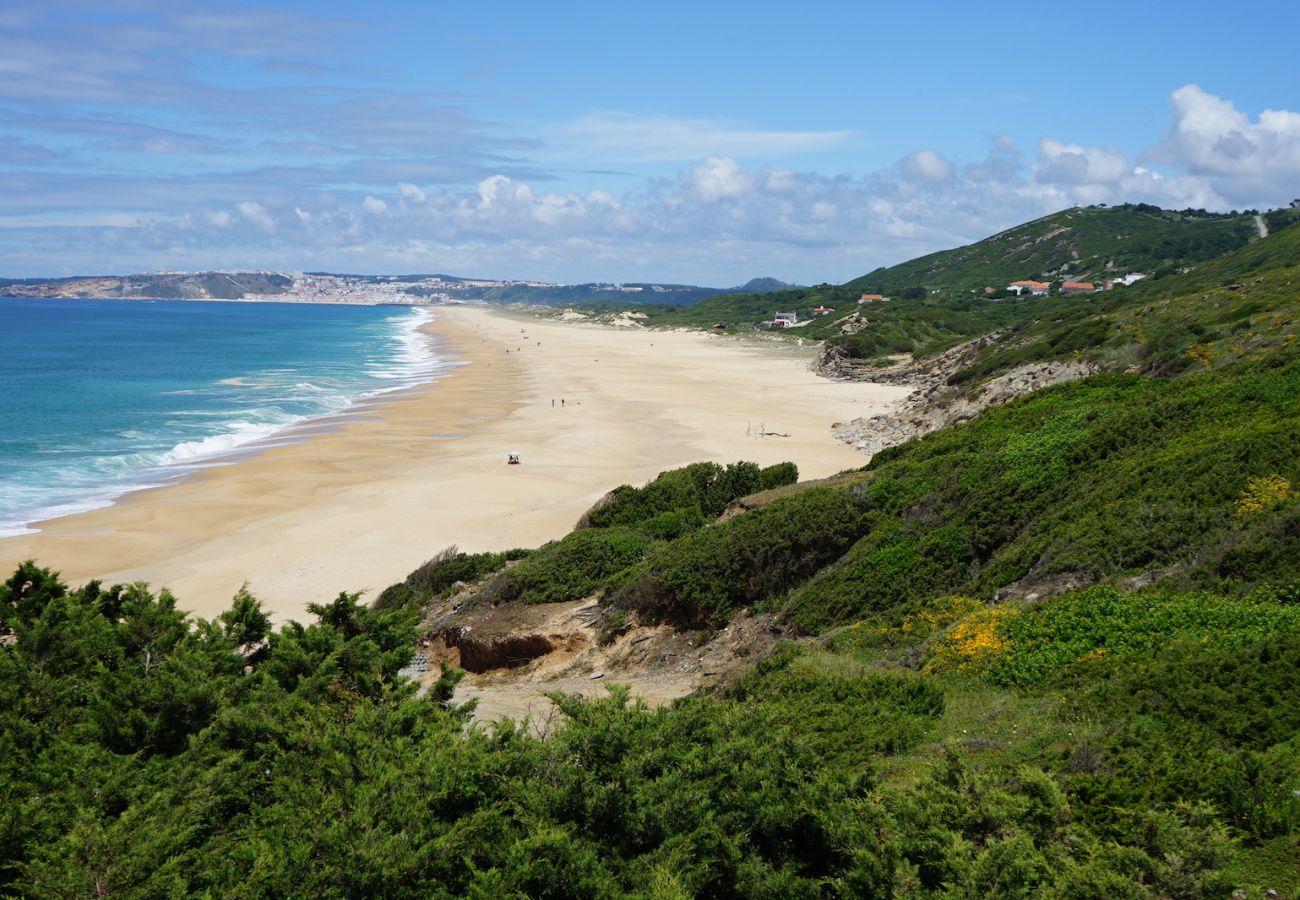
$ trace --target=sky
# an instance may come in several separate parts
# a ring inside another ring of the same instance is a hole
[[[564,282],[651,281],[730,287],[762,275],[802,284],[837,282],[932,251],[954,247],[1072,205],[1131,202],[1222,210],[1283,207],[1300,196],[1300,4],[1267,0],[1237,8],[1209,2],[969,3],[787,2],[412,2],[192,2],[188,0],[0,0],[0,278],[230,268],[376,273],[426,273]]]

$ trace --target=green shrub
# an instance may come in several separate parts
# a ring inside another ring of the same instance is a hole
[[[611,576],[641,561],[651,540],[643,531],[632,527],[617,526],[578,530],[533,552],[528,557],[495,578],[485,586],[480,596],[491,602],[551,603],[581,599],[596,591]]]
[[[1036,604],[1004,619],[1000,632],[1008,647],[988,671],[991,678],[1001,684],[1038,684],[1063,668],[1081,660],[1148,654],[1177,640],[1193,641],[1207,647],[1247,644],[1280,632],[1300,636],[1300,608],[1250,598],[1232,599],[1204,593],[1174,594],[1124,593],[1109,587],[1099,587]]]
[[[760,484],[762,491],[797,483],[798,479],[798,469],[796,464],[792,462],[782,462],[763,468],[760,473]]]
[[[715,518],[735,499],[758,491],[764,487],[761,471],[756,464],[749,462],[732,463],[725,467],[706,462],[664,472],[640,489],[625,484],[617,488],[587,513],[579,524],[580,528],[598,528],[643,523],[665,513],[698,510],[707,518]]]
[[[536,740],[510,722],[491,729],[466,729],[467,711],[446,706],[457,676],[446,672],[424,697],[396,674],[411,653],[415,616],[367,609],[351,594],[312,607],[315,624],[290,623],[266,636],[257,602],[245,593],[217,622],[194,621],[142,586],[67,590],[50,572],[29,566],[0,588],[7,640],[0,650],[0,892],[8,894],[459,896],[1051,896],[1223,896],[1236,887],[1224,872],[1236,848],[1228,826],[1249,841],[1294,841],[1300,722],[1300,644],[1290,635],[1225,647],[1188,644],[1089,671],[1092,680],[1070,682],[1071,722],[1094,723],[1083,746],[1064,746],[1060,733],[1039,735],[1057,777],[1035,764],[1007,766],[986,750],[970,763],[956,750],[932,762],[934,732],[947,726],[944,693],[964,686],[913,672],[874,668],[858,658],[785,642],[722,696],[693,696],[652,711],[617,687],[600,699],[555,698],[560,711],[549,740]],[[835,492],[823,489],[802,512],[826,511]],[[1020,701],[1007,691],[994,714]]]
[[[1118,660],[1097,673],[1105,676],[1077,697],[1081,715],[1103,715],[1117,723],[1089,747],[1089,764],[1069,777],[1068,785],[1100,832],[1126,840],[1130,833],[1122,811],[1151,804],[1196,801],[1212,801],[1229,822],[1253,842],[1294,831],[1300,814],[1300,642],[1294,629],[1248,643],[1220,645],[1193,640],[1165,647],[1160,653]],[[1080,748],[1072,746],[1066,755],[1074,759]]]
[[[452,545],[418,567],[409,574],[404,582],[386,589],[376,602],[390,604],[415,598],[421,602],[426,602],[434,596],[446,596],[456,582],[472,583],[503,568],[507,562],[525,558],[530,551],[519,549],[508,550],[502,553],[482,553],[468,554],[459,552],[456,546]],[[403,585],[410,593],[398,590]]]
[[[728,697],[751,704],[768,706],[783,713],[774,719],[774,727],[788,730],[808,743],[824,761],[844,771],[868,771],[876,753],[898,754],[915,747],[944,708],[944,693],[934,682],[911,673],[855,671],[829,668],[819,664],[817,656],[785,643],[728,692]],[[798,715],[792,718],[783,714],[798,709]]]
[[[1222,897],[1234,887],[1221,870],[1236,849],[1231,837],[1210,806],[1196,803],[1159,810],[1141,806],[1120,810],[1130,827],[1122,839],[1099,837],[1081,824],[1077,797],[1069,797],[1049,774],[1032,767],[983,769],[967,764],[960,754],[950,750],[945,765],[911,789],[887,792],[883,799],[897,830],[897,852],[902,861],[895,885],[907,888],[906,896],[940,895],[958,897]]]
[[[1279,489],[1260,502],[1248,503],[1254,485],[1300,484],[1300,358],[1291,352],[1167,381],[1131,376],[1102,376],[1042,390],[970,421],[877,454],[860,489],[868,512],[863,538],[837,564],[796,590],[785,610],[791,622],[810,633],[871,617],[935,595],[958,593],[984,598],[1024,579],[1082,585],[1152,570],[1166,570],[1161,587],[1241,596],[1266,583],[1290,583],[1300,576],[1300,497]]]
[[[860,511],[846,492],[817,487],[684,536],[653,551],[643,572],[616,593],[611,601],[620,607],[636,609],[648,617],[687,622],[721,623],[732,609],[784,592],[841,555],[860,532]]]
[[[638,529],[655,540],[671,541],[706,524],[706,520],[698,507],[691,507],[686,509],[682,509],[665,512],[639,523]]]

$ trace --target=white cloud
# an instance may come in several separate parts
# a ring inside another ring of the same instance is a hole
[[[763,130],[724,120],[665,116],[640,117],[620,112],[604,112],[587,115],[557,129],[552,142],[571,146],[570,152],[580,152],[584,158],[620,162],[683,161],[714,155],[724,155],[732,157],[781,156],[834,147],[852,135],[850,131],[789,131]]]
[[[970,162],[946,157],[936,148],[919,149],[873,171],[832,175],[789,166],[759,165],[727,152],[707,151],[646,182],[595,181],[595,190],[556,190],[554,181],[514,158],[498,159],[490,172],[470,167],[445,172],[433,158],[393,156],[356,159],[327,170],[303,164],[209,178],[71,179],[58,172],[0,170],[0,194],[15,204],[7,213],[15,222],[0,258],[15,274],[32,259],[111,258],[116,267],[154,269],[161,247],[177,265],[237,264],[300,269],[336,269],[341,259],[360,271],[438,271],[558,280],[674,280],[727,286],[764,272],[807,283],[850,279],[875,267],[976,240],[1007,227],[1074,204],[1148,202],[1174,208],[1276,205],[1300,194],[1295,177],[1296,113],[1269,111],[1253,122],[1229,103],[1190,86],[1174,93],[1176,113],[1169,139],[1135,163],[1120,149],[1045,137],[1023,153],[1007,135],[993,136],[985,159]],[[17,221],[49,213],[46,230],[19,231]],[[259,197],[216,212],[232,196]],[[89,207],[104,213],[83,221],[75,216]]]
[[[754,186],[754,178],[743,170],[735,160],[725,156],[712,156],[692,167],[686,178],[696,196],[706,203],[712,203],[722,199],[739,197],[752,191]]]
[[[904,176],[910,180],[934,183],[947,181],[953,175],[953,168],[951,164],[935,151],[927,149],[910,154],[901,161],[901,168]]]
[[[495,175],[480,182],[476,188],[481,208],[507,207],[519,204],[527,204],[533,199],[532,188],[527,183],[517,183],[508,177],[501,175]]]
[[[402,200],[418,204],[423,204],[426,199],[426,195],[424,191],[417,186],[409,183],[399,182],[398,184],[399,194]]]
[[[274,221],[263,206],[256,202],[247,201],[238,203],[236,207],[241,217],[247,221],[264,229],[270,230],[275,227]]]
[[[1154,159],[1183,168],[1193,175],[1203,176],[1216,191],[1234,204],[1264,206],[1286,201],[1300,193],[1300,112],[1265,109],[1254,123],[1230,101],[1214,95],[1193,84],[1187,84],[1172,93],[1175,123],[1169,138],[1149,155]]]
[[[772,170],[765,170],[762,180],[762,189],[770,193],[786,193],[797,189],[798,183],[796,173],[788,169],[780,169]]]
[[[1071,185],[1111,184],[1117,182],[1133,171],[1133,167],[1121,152],[1112,148],[1087,148],[1077,145],[1065,144],[1050,138],[1045,138],[1039,143],[1037,179],[1045,183]]]

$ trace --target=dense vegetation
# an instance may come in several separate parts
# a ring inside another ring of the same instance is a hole
[[[465,731],[465,710],[448,707],[452,675],[422,698],[395,676],[415,634],[409,613],[364,609],[349,595],[313,608],[319,622],[270,632],[251,597],[216,622],[186,622],[167,595],[92,585],[70,593],[48,572],[25,565],[0,590],[3,625],[0,783],[8,800],[0,814],[0,889],[22,895],[613,896],[1134,896],[1217,896],[1234,887],[1273,884],[1294,834],[1300,661],[1294,640],[1267,637],[1222,651],[1192,643],[1136,666],[1092,660],[1084,691],[1076,664],[1045,671],[1039,683],[1073,685],[1068,704],[1043,689],[1012,691],[975,673],[931,675],[889,665],[883,631],[816,649],[785,645],[721,698],[694,697],[652,712],[615,689],[603,700],[558,699],[566,721],[544,742],[511,726]],[[999,712],[975,725],[968,716],[993,694]]]
[[[1176,213],[1140,204],[1065,210],[955,250],[944,251],[870,274],[843,285],[821,285],[762,294],[717,296],[690,307],[645,307],[650,325],[748,330],[770,320],[777,310],[794,311],[810,322],[788,336],[827,340],[852,357],[877,361],[894,354],[928,356],[999,329],[1008,330],[961,380],[982,377],[1024,362],[1058,359],[1080,352],[1118,367],[1166,362],[1215,334],[1211,353],[1223,355],[1231,338],[1253,327],[1268,334],[1275,331],[1256,314],[1295,303],[1295,292],[1284,290],[1296,274],[1280,270],[1300,263],[1300,237],[1295,230],[1260,242],[1253,215],[1213,215],[1192,209]],[[1020,279],[1099,281],[1136,270],[1151,277],[1133,286],[1099,294],[1020,299],[1005,296],[1005,285]],[[1283,232],[1300,217],[1300,209],[1275,210],[1262,217],[1273,232]],[[857,304],[863,291],[891,295],[890,303]],[[1268,273],[1267,284],[1257,285],[1248,276],[1261,270]],[[833,314],[811,317],[812,308],[831,307]],[[1162,325],[1154,330],[1141,320],[1143,316]],[[1145,309],[1155,297],[1162,301],[1155,311]]]
[[[1223,897],[1300,891],[1300,351],[1293,346],[1300,291],[1300,230],[1270,213],[1272,235],[1190,269],[1091,300],[985,302],[929,297],[870,310],[903,336],[866,354],[943,346],[988,326],[1006,329],[951,380],[960,389],[1020,361],[1080,355],[1126,371],[1039,391],[963,424],[879,453],[864,469],[801,485],[794,465],[696,464],[613,490],[563,539],[534,550],[438,554],[366,606],[353,594],[309,607],[317,622],[275,629],[246,592],[215,622],[187,620],[169,594],[142,585],[68,588],[52,573],[27,563],[0,590],[0,895],[623,897]],[[455,593],[470,604],[602,598],[608,635],[638,620],[717,630],[739,615],[765,615],[792,637],[728,687],[651,711],[616,687],[597,699],[555,698],[563,718],[545,741],[515,723],[479,728],[450,700],[459,674],[448,670],[420,697],[402,676],[426,605]],[[1242,218],[1127,209],[1151,242],[1236,241]],[[1079,234],[1106,250],[1089,228],[1115,211],[1073,210]]]
[[[898,293],[911,284],[957,292],[1001,288],[1019,279],[1091,281],[1136,271],[1152,274],[1164,267],[1180,267],[1198,264],[1246,245],[1258,232],[1249,215],[1216,215],[1199,210],[1169,211],[1145,204],[1127,205],[1068,209],[1010,229],[965,247],[938,252],[889,268],[879,269],[846,284],[852,289],[881,293]]]
[[[1289,346],[1295,341],[1300,312],[1300,228],[1290,228],[1180,275],[1137,284],[1085,302],[1061,302],[1011,324],[1008,335],[980,349],[973,364],[954,378],[957,383],[971,381],[1025,362],[1077,357],[1091,358],[1111,369],[1134,369],[1156,375],[1168,375],[1257,357],[1273,348]]]
[[[440,554],[367,609],[349,594],[313,608],[318,623],[273,631],[247,594],[217,622],[187,622],[170,596],[135,587],[65,589],[51,573],[26,565],[0,589],[0,789],[10,801],[0,815],[0,890],[26,895],[101,893],[518,896],[988,896],[1202,896],[1296,884],[1300,773],[1300,594],[1295,461],[1300,458],[1300,359],[1278,354],[1168,381],[1117,375],[1053,389],[879,456],[868,469],[814,485],[793,485],[790,467],[694,465],[610,494],[568,539],[525,554]],[[466,711],[448,706],[454,673],[420,698],[395,674],[408,658],[421,605],[467,579],[486,579],[482,597],[544,602],[607,589],[610,607],[653,618],[718,626],[740,606],[766,606],[806,633],[829,632],[821,645],[786,645],[725,693],[650,711],[616,691],[603,700],[558,700],[566,721],[544,742],[512,726],[465,731]],[[710,524],[740,493],[763,489],[737,513]],[[1141,573],[1153,586],[1135,594],[1122,579]],[[1027,584],[989,606],[1001,586]],[[1093,580],[1121,585],[1072,591]]]

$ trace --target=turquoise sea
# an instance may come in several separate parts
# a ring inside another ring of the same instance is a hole
[[[28,533],[32,522],[103,506],[125,493],[177,479],[204,467],[226,463],[239,451],[294,438],[294,427],[313,419],[343,412],[362,400],[429,380],[448,365],[431,337],[419,330],[432,316],[420,308],[229,302],[45,300],[0,297],[0,536]]]

